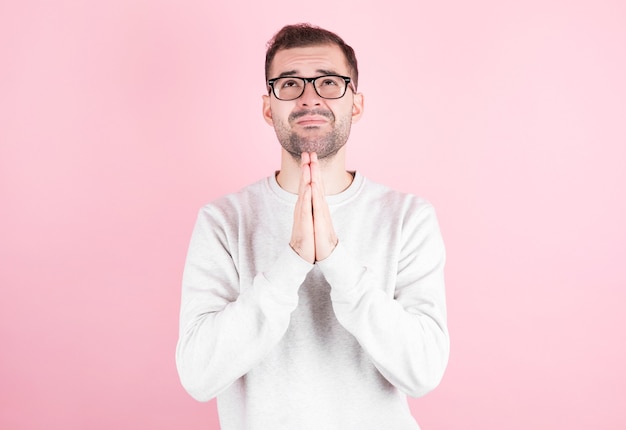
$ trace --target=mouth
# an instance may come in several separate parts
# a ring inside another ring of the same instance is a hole
[[[328,122],[326,119],[320,118],[302,118],[296,122],[296,124],[303,127],[307,127],[320,126],[325,124]]]
[[[314,110],[295,112],[289,117],[293,124],[302,127],[319,127],[329,123],[332,119],[332,113],[324,111],[317,109],[319,110]]]

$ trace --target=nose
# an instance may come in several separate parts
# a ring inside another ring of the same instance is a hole
[[[312,82],[306,82],[303,93],[298,100],[299,104],[303,106],[317,106],[321,104],[321,97],[317,93]]]

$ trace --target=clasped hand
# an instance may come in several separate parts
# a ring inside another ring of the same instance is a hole
[[[290,245],[303,259],[312,264],[326,258],[332,253],[338,242],[333,226],[328,205],[326,201],[322,178],[317,154],[304,152],[301,157],[301,174],[299,183],[298,196],[294,212],[294,221]]]

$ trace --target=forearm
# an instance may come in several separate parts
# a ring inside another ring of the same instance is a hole
[[[446,327],[436,317],[417,311],[413,313],[403,308],[399,302],[387,296],[382,290],[372,289],[361,294],[356,292],[353,297],[344,296],[333,300],[333,306],[338,319],[343,326],[354,335],[383,376],[394,385],[413,397],[419,397],[434,389],[440,382],[447,364],[449,352],[449,340]]]
[[[292,250],[286,249],[270,270],[255,277],[253,283],[233,300],[222,300],[228,296],[227,288],[213,287],[203,289],[184,284],[180,335],[176,354],[178,370],[182,384],[194,398],[205,401],[214,397],[238,378],[245,374],[269,352],[281,339],[288,327],[291,313],[297,306],[297,290],[310,268]]]
[[[438,385],[447,364],[449,352],[449,340],[446,324],[445,299],[442,267],[432,271],[407,288],[396,298],[393,293],[386,292],[377,276],[351,259],[343,247],[339,246],[332,257],[320,263],[327,280],[332,286],[331,298],[337,319],[359,342],[383,376],[390,382],[409,395],[416,397],[423,395]]]

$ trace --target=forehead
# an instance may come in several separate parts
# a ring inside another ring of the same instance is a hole
[[[318,74],[330,72],[343,75],[349,75],[349,68],[343,51],[336,45],[330,44],[328,45],[319,45],[286,49],[280,50],[276,53],[271,65],[269,76],[274,77],[284,74],[293,74],[305,77],[311,77]]]

